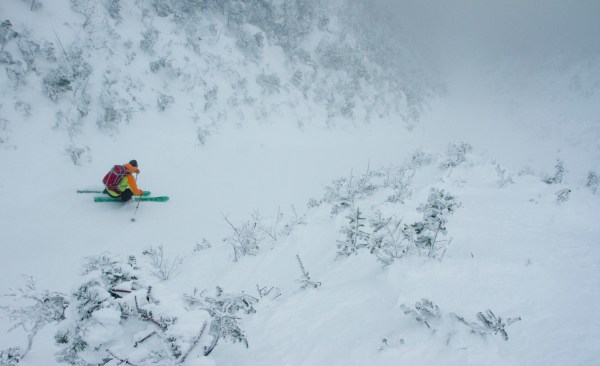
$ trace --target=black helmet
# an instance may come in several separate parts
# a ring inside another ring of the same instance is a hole
[[[128,164],[132,165],[132,166],[137,168],[138,166],[138,164],[136,160],[132,160],[128,162],[130,163]]]

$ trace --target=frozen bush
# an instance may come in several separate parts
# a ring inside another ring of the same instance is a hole
[[[91,158],[89,157],[90,149],[88,146],[84,147],[79,147],[74,145],[70,145],[65,148],[65,151],[70,158],[74,165],[81,165],[82,161],[86,156],[87,154],[87,162],[91,161]]]
[[[241,49],[244,54],[252,59],[256,60],[260,59],[261,53],[264,46],[264,36],[260,31],[252,35],[246,32],[239,32],[238,39],[235,44]]]
[[[209,110],[217,100],[218,92],[218,86],[215,85],[205,93],[204,97],[205,99],[204,110],[205,112]]]
[[[41,9],[42,7],[42,2],[39,0],[22,0],[29,3],[30,3],[30,11],[37,11]]]
[[[302,277],[299,279],[295,281],[299,283],[300,283],[302,289],[306,289],[308,287],[317,288],[321,286],[321,282],[317,281],[316,282],[312,280],[308,272],[306,271],[299,255],[297,253],[296,257],[300,268],[302,273]]]
[[[346,217],[349,221],[347,226],[345,226],[339,231],[345,235],[345,240],[338,240],[337,245],[338,249],[337,256],[348,256],[352,254],[357,254],[360,249],[368,246],[370,235],[363,230],[365,218],[362,215],[358,207],[356,211]]]
[[[150,62],[149,67],[150,65],[150,70],[154,73],[156,73],[162,69],[166,68],[169,61],[162,57],[158,58],[160,59]]]
[[[381,211],[377,211],[374,218],[369,221],[372,228],[373,232],[370,238],[370,252],[376,256],[379,261],[385,265],[390,265],[396,260],[405,256],[409,251],[409,246],[403,234],[401,227],[402,220],[392,217],[383,218]]]
[[[570,197],[571,189],[566,188],[560,190],[555,193],[556,197],[556,202],[558,203],[562,203],[568,201],[569,197]]]
[[[18,33],[13,30],[13,26],[9,19],[2,21],[2,23],[0,23],[0,51],[3,51],[5,46],[10,40],[18,37]]]
[[[233,225],[229,219],[225,216],[224,218],[231,228],[234,234],[222,240],[233,247],[234,255],[234,261],[238,261],[240,257],[248,255],[256,255],[260,248],[259,246],[263,239],[263,232],[260,231],[258,222],[254,220],[244,222],[237,226]]]
[[[112,18],[116,20],[120,20],[122,19],[120,13],[120,12],[122,8],[121,1],[123,0],[105,0],[105,2],[104,6],[105,6],[108,13],[111,17]]]
[[[16,103],[15,101],[14,108],[15,110],[20,112],[26,117],[30,117],[31,115],[31,106],[29,103],[21,101],[17,101]]]
[[[498,187],[501,188],[505,187],[510,184],[514,184],[515,183],[513,179],[511,174],[507,173],[506,169],[502,169],[500,165],[496,165],[496,170],[498,177]]]
[[[68,91],[84,90],[85,86],[89,77],[93,70],[92,66],[83,59],[83,50],[75,46],[71,46],[68,51],[64,51],[64,56],[58,68],[50,71],[43,79],[43,87],[46,94],[52,101],[58,101],[60,95]]]
[[[407,168],[409,167],[405,165],[400,167],[394,176],[386,182],[389,187],[393,190],[392,194],[388,196],[387,201],[394,203],[404,203],[404,200],[410,197],[412,194],[410,187],[412,183],[412,180],[415,174],[415,170]]]
[[[555,166],[555,172],[553,176],[546,176],[541,180],[544,182],[548,184],[557,184],[562,183],[565,174],[569,171],[567,171],[562,160],[558,159],[557,160]]]
[[[157,29],[153,27],[149,27],[142,35],[143,39],[140,42],[140,47],[142,51],[149,55],[154,55],[155,51],[154,52],[154,47],[159,37],[159,33]]]
[[[160,112],[161,111],[165,111],[167,107],[168,107],[175,102],[175,98],[174,97],[170,95],[166,95],[161,93],[157,99],[157,106]]]
[[[429,300],[424,298],[413,306],[401,305],[401,308],[405,314],[415,318],[420,323],[425,325],[435,333],[437,331],[436,326],[443,322],[450,323],[459,323],[467,326],[472,334],[477,334],[483,336],[490,334],[500,334],[505,341],[508,341],[508,335],[505,328],[514,323],[521,320],[521,317],[511,318],[504,320],[500,317],[498,317],[489,309],[484,312],[480,312],[476,315],[479,322],[468,322],[465,318],[454,313],[443,313],[438,306]],[[454,333],[452,330],[447,336],[446,344],[449,343]]]
[[[420,205],[417,211],[423,213],[423,220],[409,225],[404,225],[403,232],[404,237],[411,243],[423,254],[441,261],[450,242],[449,241],[440,240],[440,235],[447,235],[446,224],[448,220],[447,216],[453,213],[460,205],[454,196],[447,193],[443,190],[432,188],[429,195],[427,203]]]
[[[23,357],[21,349],[18,347],[12,347],[7,349],[0,352],[0,365],[5,366],[15,366],[19,364]]]
[[[466,161],[466,155],[473,150],[472,146],[467,143],[462,142],[458,144],[450,144],[445,154],[445,158],[440,164],[441,169],[453,168]]]
[[[595,171],[590,171],[588,174],[587,178],[586,187],[591,190],[593,194],[595,194],[597,190],[600,183],[598,176]]]
[[[343,177],[337,179],[332,182],[332,185],[325,188],[326,192],[323,201],[332,204],[332,214],[334,215],[348,208],[354,207],[355,200],[365,198],[376,192],[379,187],[374,181],[374,178],[379,177],[383,174],[378,171],[372,171],[368,168],[366,173],[360,176],[356,177],[351,173],[348,178]]]
[[[265,74],[263,73],[258,76],[256,80],[257,84],[261,86],[264,93],[269,94],[279,93],[280,87],[280,78],[275,74]]]
[[[220,339],[234,343],[241,342],[248,348],[248,342],[244,333],[238,323],[240,311],[246,314],[256,313],[253,305],[259,300],[246,294],[225,294],[221,287],[217,286],[215,297],[205,297],[195,291],[192,295],[186,295],[184,298],[185,302],[193,309],[201,309],[207,311],[211,318],[209,329],[209,333],[212,337],[210,344],[204,347],[204,355],[208,356],[217,345]]]
[[[438,306],[431,301],[425,298],[420,300],[422,301],[417,302],[413,308],[413,306],[401,305],[401,309],[402,309],[405,315],[409,315],[414,317],[417,321],[422,323],[427,326],[430,330],[433,327],[429,324],[432,322],[439,322],[442,317],[441,311],[440,311]]]
[[[201,145],[205,145],[207,141],[208,137],[212,136],[211,135],[211,133],[209,129],[205,127],[198,127],[197,130],[197,138],[200,144]]]
[[[18,328],[22,328],[27,334],[27,345],[25,349],[16,353],[9,350],[0,357],[0,360],[13,362],[18,361],[28,353],[31,349],[33,341],[38,332],[46,325],[52,323],[57,323],[65,319],[65,310],[69,304],[69,299],[67,295],[60,293],[37,289],[36,282],[31,276],[24,276],[26,282],[25,287],[17,290],[13,290],[2,296],[11,297],[17,305],[13,307],[0,307],[0,309],[6,312],[12,325],[11,330]]]
[[[96,0],[70,0],[71,9],[76,13],[80,14],[84,17],[84,21],[82,25],[84,29],[88,28],[92,23],[94,17],[97,11],[96,6],[97,3]]]
[[[500,334],[505,341],[509,340],[505,327],[521,320],[521,317],[509,318],[504,321],[501,317],[498,317],[489,309],[484,312],[480,312],[476,315],[480,323],[466,321],[463,317],[453,314],[453,316],[463,324],[469,327],[472,333],[481,335],[483,336],[489,334]]]
[[[106,254],[88,258],[84,266],[82,283],[74,292],[63,323],[56,334],[55,339],[61,350],[58,354],[58,361],[74,365],[148,365],[152,364],[167,365],[184,364],[185,360],[201,342],[207,328],[209,316],[191,315],[197,324],[197,332],[191,333],[195,324],[181,324],[177,317],[171,315],[172,309],[171,303],[164,307],[152,290],[152,286],[144,285],[144,268],[139,268],[135,257],[131,256],[126,260]],[[184,317],[191,313],[193,309],[179,315]]]
[[[184,260],[178,256],[171,259],[165,255],[163,246],[162,244],[156,247],[150,246],[141,253],[149,259],[152,270],[152,274],[161,280],[165,281],[180,273],[180,268]]]

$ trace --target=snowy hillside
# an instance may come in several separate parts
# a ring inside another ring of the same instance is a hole
[[[600,285],[599,177],[600,171],[600,52],[577,53],[570,37],[570,54],[545,52],[542,60],[513,53],[480,36],[507,56],[489,63],[490,53],[476,57],[471,49],[435,38],[446,32],[451,41],[458,31],[407,0],[391,7],[390,2],[248,1],[36,1],[5,0],[0,5],[0,186],[6,194],[0,195],[0,329],[0,361],[2,365],[550,365],[595,365],[600,326],[595,317]],[[169,195],[168,202],[94,203],[94,194],[76,194],[76,189],[102,189],[101,180],[111,165],[139,161],[138,185],[155,196]],[[468,10],[439,5],[449,14]],[[539,24],[551,23],[554,7]],[[581,15],[582,30],[590,17]],[[428,35],[414,33],[427,27]]]

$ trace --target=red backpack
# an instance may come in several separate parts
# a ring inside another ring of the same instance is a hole
[[[119,183],[120,183],[124,176],[125,176],[131,173],[123,166],[121,165],[115,165],[105,176],[102,181],[105,184],[106,188],[119,194],[123,193],[118,188]]]

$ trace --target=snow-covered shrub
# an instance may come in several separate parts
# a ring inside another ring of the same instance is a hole
[[[94,18],[98,12],[96,6],[98,1],[94,0],[70,0],[71,9],[76,13],[80,14],[84,17],[84,21],[82,25],[84,29],[85,29],[92,25]]]
[[[152,364],[167,365],[182,364],[200,342],[207,328],[208,316],[195,314],[189,310],[174,316],[172,303],[163,306],[143,277],[145,271],[139,268],[135,258],[131,256],[126,260],[108,255],[101,255],[88,258],[84,266],[82,284],[73,292],[72,301],[66,312],[66,317],[54,338],[61,349],[58,355],[58,361],[74,365],[148,365]],[[189,327],[197,324],[196,331]]]
[[[571,189],[567,188],[559,190],[555,193],[556,197],[556,201],[557,203],[561,203],[565,202],[569,199],[571,191]]]
[[[65,148],[65,151],[70,158],[74,165],[81,165],[82,160],[85,158],[86,161],[91,161],[91,157],[89,155],[91,149],[87,146],[83,147],[79,147],[75,145],[71,144]]]
[[[261,86],[264,93],[269,94],[279,93],[280,87],[280,78],[275,74],[267,74],[263,73],[258,75],[256,79],[257,84]]]
[[[389,187],[393,190],[393,193],[388,196],[387,201],[394,203],[404,203],[404,200],[410,197],[412,193],[410,187],[412,183],[412,180],[416,172],[415,170],[410,168],[406,165],[401,166],[391,178],[388,174],[388,179],[384,184],[384,186]]]
[[[446,224],[448,220],[447,216],[453,213],[460,205],[455,196],[450,195],[442,189],[432,188],[429,195],[427,203],[423,204],[418,207],[417,211],[423,213],[423,220],[409,225],[404,225],[403,234],[408,241],[413,244],[418,251],[427,256],[441,260],[448,246],[450,241],[440,240],[439,235],[447,235]]]
[[[163,57],[159,57],[156,61],[151,61],[149,65],[150,69],[153,73],[157,73],[160,70],[166,68],[168,63],[171,63],[167,59]]]
[[[339,231],[345,235],[345,240],[338,240],[337,245],[338,249],[337,256],[348,256],[352,254],[357,254],[360,249],[368,247],[370,235],[363,229],[365,225],[363,221],[367,220],[362,215],[359,208],[358,208],[346,217],[349,221],[347,226],[345,226]]]
[[[108,13],[111,17],[112,18],[116,20],[122,20],[120,12],[122,8],[122,3],[121,5],[122,0],[105,0],[104,5]]]
[[[355,200],[365,198],[373,194],[380,186],[373,182],[375,177],[379,177],[383,174],[378,171],[371,171],[369,168],[366,173],[358,177],[354,177],[352,172],[348,178],[345,177],[339,178],[333,181],[331,186],[325,188],[326,192],[323,201],[332,204],[332,215],[334,215],[345,209],[354,207]]]
[[[395,217],[383,217],[381,211],[377,211],[374,218],[370,219],[370,225],[373,231],[370,240],[370,252],[376,256],[379,261],[386,265],[392,264],[396,259],[400,259],[409,252],[409,244],[402,232],[401,226],[402,220]]]
[[[586,187],[590,189],[591,190],[593,194],[595,194],[600,184],[600,180],[596,172],[592,171],[591,170],[588,174],[587,178]]]
[[[257,283],[256,288],[260,298],[262,299],[268,297],[272,299],[276,299],[277,297],[281,296],[281,291],[279,288],[271,286],[271,287],[268,286],[260,287]]]
[[[32,108],[30,104],[26,102],[20,101],[18,101],[14,103],[14,109],[19,112],[23,114],[23,116],[28,117],[30,117]]]
[[[180,269],[183,259],[177,256],[171,259],[165,255],[163,246],[162,244],[156,247],[152,246],[147,247],[142,253],[149,260],[152,270],[152,274],[161,280],[165,281],[180,273]]]
[[[465,142],[461,142],[458,144],[450,144],[445,154],[444,160],[440,164],[441,169],[453,168],[466,161],[466,155],[473,150],[473,146]]]
[[[300,283],[302,289],[306,289],[308,287],[317,288],[321,286],[321,282],[317,281],[312,281],[310,276],[308,272],[306,271],[304,266],[299,255],[297,253],[296,257],[300,268],[302,273],[302,277],[299,279],[295,281],[299,283]]]
[[[15,366],[19,364],[23,357],[21,349],[18,347],[12,347],[5,350],[0,351],[0,365],[5,366]]]
[[[438,306],[431,301],[425,298],[423,298],[413,306],[402,305],[400,306],[404,313],[413,317],[419,322],[424,324],[430,329],[433,327],[429,324],[433,322],[438,322],[442,317],[441,311],[440,311]]]
[[[0,51],[3,51],[5,46],[10,40],[18,37],[18,33],[17,32],[13,30],[13,26],[10,20],[6,19],[0,23]]]
[[[200,144],[201,145],[205,145],[207,141],[207,138],[211,136],[211,133],[209,129],[205,127],[198,127],[196,134],[198,141]]]
[[[305,218],[305,216],[299,216],[294,206],[292,206],[292,213],[290,217],[287,221],[283,226],[283,227],[280,231],[279,229],[279,234],[284,236],[289,236],[294,230],[298,225],[306,225]]]
[[[500,334],[505,341],[508,341],[508,335],[505,328],[522,318],[518,317],[514,318],[509,318],[504,321],[501,317],[498,317],[489,309],[484,312],[478,312],[477,317],[479,323],[466,321],[465,318],[454,313],[444,313],[430,300],[424,298],[413,306],[405,305],[400,306],[404,314],[408,315],[415,318],[419,322],[436,332],[436,327],[443,323],[450,324],[454,324],[459,323],[465,325],[469,328],[470,333],[484,336],[488,334]],[[449,343],[454,332],[450,332],[447,335],[446,345]]]
[[[204,97],[205,99],[204,112],[208,111],[216,101],[217,100],[218,90],[218,86],[215,85],[205,93]]]
[[[173,96],[160,93],[157,99],[157,106],[160,112],[161,111],[165,111],[167,107],[174,103],[175,102],[175,98]]]
[[[197,253],[206,249],[212,248],[210,247],[212,246],[211,243],[205,238],[203,238],[201,242],[202,243],[199,243],[197,242],[194,248],[193,252],[196,253]]]
[[[22,0],[30,4],[30,11],[36,11],[41,9],[42,7],[43,6],[41,1],[39,0]]]
[[[209,345],[204,347],[204,355],[208,356],[217,345],[220,339],[234,343],[241,342],[248,348],[248,342],[244,333],[238,323],[240,311],[246,314],[256,313],[253,305],[259,300],[246,294],[229,294],[223,293],[223,289],[217,286],[215,297],[205,297],[195,291],[192,295],[185,295],[184,299],[188,306],[194,309],[201,309],[207,311],[211,318],[209,329],[209,334],[213,337]]]
[[[17,305],[10,307],[6,306],[0,307],[0,309],[6,312],[12,325],[10,329],[22,328],[27,334],[27,345],[25,349],[15,353],[8,350],[0,359],[7,362],[11,360],[16,361],[25,356],[31,349],[33,340],[39,331],[46,325],[50,323],[57,323],[65,319],[65,310],[69,304],[69,300],[66,294],[44,290],[38,290],[34,278],[29,276],[24,276],[26,282],[25,287],[17,290],[12,290],[2,296],[11,297]]]
[[[544,182],[548,184],[557,184],[562,183],[564,176],[568,171],[566,169],[562,160],[558,159],[557,160],[555,166],[555,172],[553,176],[546,176],[541,180]]]
[[[37,43],[27,39],[18,39],[17,44],[19,49],[22,57],[22,60],[26,66],[26,71],[36,71],[36,57],[41,54],[41,46]]]
[[[158,39],[159,35],[159,31],[153,27],[149,27],[151,28],[146,29],[142,35],[143,39],[139,42],[140,49],[144,52],[149,55],[154,55],[155,51],[154,52],[154,47]]]
[[[265,38],[262,32],[258,32],[253,35],[247,32],[241,31],[240,30],[236,44],[245,55],[250,58],[255,60],[259,60],[261,56],[261,53],[264,47],[264,40]]]
[[[98,362],[107,357],[106,348],[114,336],[119,333],[120,322],[129,318],[131,307],[123,298],[143,287],[139,280],[134,261],[125,262],[108,255],[101,255],[87,258],[82,272],[83,280],[81,284],[72,295],[72,300],[66,312],[66,320],[55,336],[56,341],[62,350],[58,353],[58,361],[76,365]]]
[[[406,164],[408,168],[415,170],[422,167],[430,165],[433,161],[433,157],[431,154],[427,153],[420,149],[416,149],[411,155],[407,161]]]
[[[466,321],[463,317],[453,314],[454,317],[463,324],[469,327],[471,332],[479,335],[496,334],[500,334],[505,341],[509,340],[505,327],[521,320],[521,317],[509,318],[504,321],[501,317],[498,317],[489,309],[484,312],[480,312],[476,315],[480,323]]]
[[[68,91],[72,91],[76,92],[80,89],[84,88],[90,75],[93,70],[92,66],[84,60],[82,49],[73,44],[69,49],[63,51],[64,56],[56,69],[50,71],[43,79],[43,87],[46,94],[52,101],[57,101],[62,94]]]
[[[496,170],[498,177],[498,187],[501,188],[505,187],[510,184],[514,184],[515,183],[513,179],[511,174],[507,173],[506,169],[503,169],[500,165],[496,165]]]
[[[233,247],[234,253],[234,261],[238,261],[241,256],[250,255],[255,255],[259,252],[261,242],[263,239],[263,233],[259,227],[259,223],[255,220],[254,216],[252,220],[246,221],[237,226],[233,225],[227,217],[224,218],[233,231],[233,235],[222,240]]]
[[[9,122],[7,119],[3,118],[0,117],[0,132],[4,132],[7,131],[9,123]],[[3,144],[7,142],[8,141],[8,137],[5,136],[5,133],[1,133],[0,136],[0,144]]]

